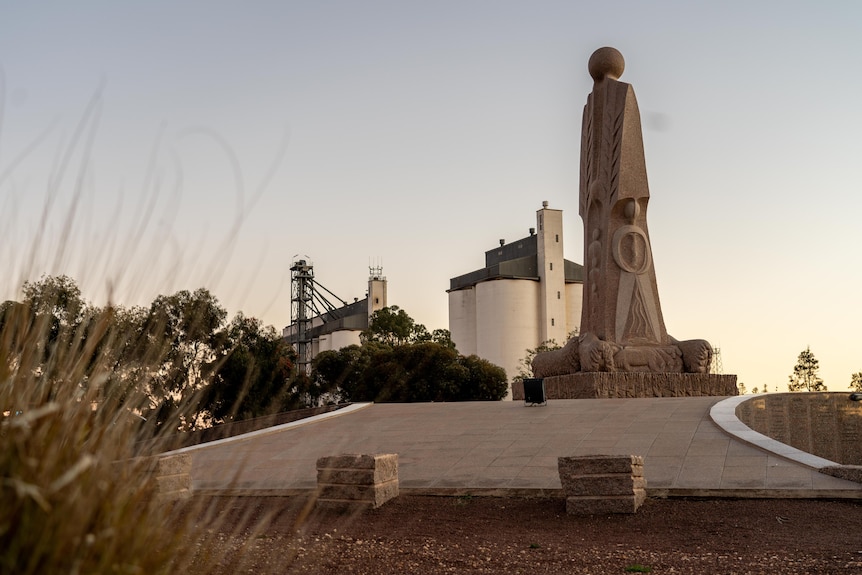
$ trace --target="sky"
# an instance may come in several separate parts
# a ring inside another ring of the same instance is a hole
[[[240,310],[280,329],[290,322],[290,266],[298,257],[312,261],[317,281],[346,301],[365,297],[369,265],[382,265],[390,300],[431,330],[448,327],[448,279],[483,267],[485,250],[527,236],[543,201],[563,211],[565,258],[583,263],[583,229],[577,212],[581,113],[592,84],[586,64],[594,49],[609,45],[621,50],[640,107],[651,198],[647,215],[665,324],[676,339],[705,338],[721,349],[722,367],[750,388],[784,391],[800,351],[810,346],[829,390],[843,390],[862,368],[860,218],[862,211],[862,74],[862,4],[843,1],[554,1],[550,0],[324,1],[0,1],[0,270],[0,300],[20,298],[21,282],[60,273],[73,277],[93,304],[147,305],[157,295],[206,286],[232,315]]]

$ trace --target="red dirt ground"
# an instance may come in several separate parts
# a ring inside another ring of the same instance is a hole
[[[567,515],[563,499],[517,499],[474,497],[441,497],[402,495],[378,509],[351,515],[316,510],[300,498],[258,497],[209,499],[210,516],[197,522],[208,531],[208,542],[192,542],[198,550],[197,564],[202,567],[206,558],[217,563],[212,573],[310,573],[329,574],[428,573],[621,574],[635,572],[687,574],[762,573],[862,573],[862,501],[802,500],[746,500],[648,499],[637,514],[581,517]]]

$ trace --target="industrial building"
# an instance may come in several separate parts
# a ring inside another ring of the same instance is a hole
[[[581,318],[584,266],[564,259],[562,211],[548,208],[548,202],[543,202],[543,206],[536,214],[536,228],[530,228],[529,236],[513,242],[500,241],[500,246],[485,252],[485,267],[469,273],[450,279],[449,300],[449,327],[452,339],[460,353],[467,355],[474,354],[504,368],[510,381],[518,374],[519,363],[529,350],[551,339],[562,346],[570,333],[578,330]]]
[[[322,351],[335,350],[354,344],[360,344],[360,333],[368,327],[370,315],[387,306],[387,281],[382,272],[382,267],[369,267],[368,291],[365,298],[348,304],[316,281],[312,264],[306,260],[298,260],[291,266],[291,313],[292,323],[283,329],[282,336],[295,346],[297,353],[299,371],[309,373],[312,359]],[[330,301],[330,296],[342,305],[338,307]]]

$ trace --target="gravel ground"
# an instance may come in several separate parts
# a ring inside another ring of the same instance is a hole
[[[562,499],[515,499],[476,497],[439,497],[402,495],[379,509],[353,514],[318,511],[301,498],[214,498],[206,501],[209,512],[195,521],[206,530],[204,539],[189,542],[197,550],[196,567],[203,567],[206,561],[217,563],[204,569],[214,574],[255,573],[373,574],[388,573],[622,574],[637,572],[686,574],[765,573],[862,573],[862,501],[793,500],[744,500],[648,499],[637,514],[584,517],[568,516]]]

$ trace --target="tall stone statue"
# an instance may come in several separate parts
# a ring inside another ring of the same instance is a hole
[[[708,373],[712,351],[710,344],[703,340],[678,341],[668,335],[662,314],[647,223],[649,195],[639,111],[632,85],[619,81],[624,69],[624,59],[617,49],[606,47],[593,52],[588,67],[595,84],[584,108],[581,147],[579,212],[583,221],[585,277],[580,336],[557,353],[540,354],[533,362],[534,376],[541,377],[574,372],[601,372]]]

